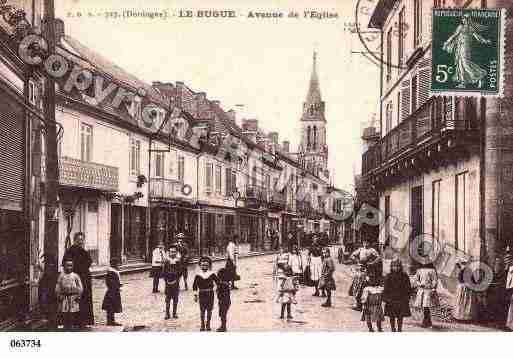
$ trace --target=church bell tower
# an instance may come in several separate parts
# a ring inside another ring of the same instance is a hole
[[[328,148],[326,142],[326,132],[325,103],[322,99],[317,71],[317,52],[313,53],[313,66],[306,99],[303,105],[302,115],[300,120],[301,124],[301,138],[299,150],[299,159],[302,164],[308,170],[319,176],[330,177],[327,169],[328,155]]]

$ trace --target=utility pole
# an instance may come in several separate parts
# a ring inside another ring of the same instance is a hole
[[[44,246],[45,262],[54,264],[54,271],[58,270],[58,247],[59,220],[57,215],[58,211],[58,196],[59,176],[57,142],[57,134],[55,116],[55,80],[50,76],[45,77],[44,96],[44,117],[46,121],[46,200],[45,233]],[[55,15],[54,0],[44,0],[44,36],[48,46],[48,50],[50,54],[55,53],[56,44],[55,31]]]

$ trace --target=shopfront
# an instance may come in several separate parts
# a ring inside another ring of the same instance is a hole
[[[264,239],[266,220],[267,215],[265,211],[249,209],[239,209],[240,232],[239,237],[239,249],[241,253],[253,251],[261,251],[265,250],[264,243]]]
[[[190,256],[195,256],[199,254],[198,228],[198,220],[199,210],[191,203],[184,201],[172,201],[168,202],[162,202],[155,204],[152,210],[151,243],[150,242],[151,251],[161,241],[167,248],[176,242],[176,236],[180,233],[184,233],[184,241],[188,248]]]
[[[222,207],[208,206],[201,207],[201,246],[202,254],[213,255],[224,255],[228,241],[231,238],[236,234],[236,212],[232,209]]]

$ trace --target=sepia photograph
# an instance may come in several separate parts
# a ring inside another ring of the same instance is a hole
[[[513,44],[512,1],[504,0],[192,0],[0,0],[0,311],[0,334],[10,351],[34,351],[43,347],[48,334],[56,339],[71,331],[79,344],[99,333],[127,341],[131,333],[180,333],[235,337],[239,333],[359,333],[363,341],[373,332],[441,333],[504,333],[513,331]],[[324,340],[305,339],[322,347]]]

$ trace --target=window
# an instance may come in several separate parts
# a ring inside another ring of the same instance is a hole
[[[217,194],[221,194],[222,192],[222,185],[221,181],[222,179],[222,175],[221,171],[222,171],[221,165],[216,165],[215,179],[216,191]]]
[[[417,47],[421,45],[422,39],[422,5],[421,0],[414,0],[414,47]]]
[[[140,141],[135,139],[131,139],[130,142],[130,175],[136,176],[140,174],[140,149],[141,151]]]
[[[227,197],[231,197],[233,191],[232,186],[232,173],[230,168],[226,168],[225,171],[225,196]]]
[[[442,181],[438,180],[433,182],[432,187],[432,234],[435,240],[440,240],[440,185]]]
[[[468,174],[469,173],[466,172],[456,175],[455,207],[456,240],[455,247],[458,250],[465,252],[469,251],[469,244],[468,242],[470,233],[468,229],[470,210],[469,211]]]
[[[400,107],[401,101],[401,93],[402,92],[398,91],[397,98],[397,124],[400,124],[401,122],[401,105]]]
[[[232,187],[231,192],[233,192],[237,190],[237,182],[236,171],[232,171],[232,178],[231,183]]]
[[[403,68],[404,56],[404,40],[406,35],[405,28],[405,20],[404,22],[405,14],[404,16],[405,9],[403,8],[399,14],[398,43],[398,62],[399,68]]]
[[[82,161],[86,161],[88,162],[92,160],[92,139],[93,133],[92,126],[85,124],[81,124],[81,159]]]
[[[155,176],[158,177],[164,177],[165,165],[165,153],[161,152],[156,152],[155,155]]]
[[[417,110],[418,102],[417,87],[418,89],[417,75],[415,75],[414,77],[413,75],[411,86],[411,111],[412,113],[416,111]]]
[[[178,180],[183,183],[184,181],[185,163],[184,157],[182,156],[178,156]]]
[[[385,124],[385,132],[388,133],[392,128],[392,120],[393,108],[393,104],[390,102],[389,102],[386,107],[385,119],[386,123]]]
[[[388,32],[386,41],[387,51],[386,77],[387,81],[391,81],[392,63],[391,65],[392,57],[392,32],[393,28],[391,27]]]
[[[317,128],[315,125],[313,128],[313,149],[315,150],[317,147]]]
[[[212,192],[213,170],[213,164],[211,163],[206,163],[205,172],[205,180],[206,190],[207,194]]]

